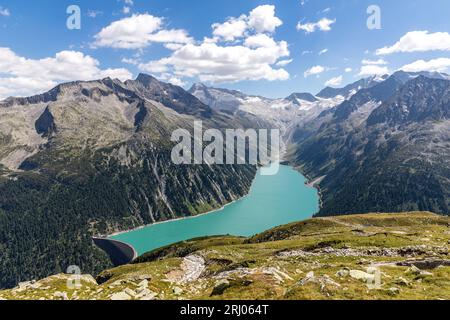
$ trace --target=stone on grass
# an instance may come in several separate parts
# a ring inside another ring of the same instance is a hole
[[[112,300],[119,301],[131,300],[132,298],[131,296],[124,292],[119,292],[114,294],[113,294],[110,299]]]
[[[230,287],[230,283],[228,280],[224,279],[216,283],[211,294],[211,296],[213,296],[222,295],[226,289],[227,289]]]

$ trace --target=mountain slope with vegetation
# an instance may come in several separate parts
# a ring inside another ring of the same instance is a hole
[[[380,211],[430,211],[450,215],[450,81],[433,74],[427,76],[398,72],[382,82],[357,92],[349,99],[334,108],[323,113],[317,118],[297,128],[293,135],[294,151],[291,158],[293,163],[313,181],[317,181],[322,193],[323,206],[319,214],[320,216]]]
[[[67,287],[67,283],[73,284],[76,278],[61,274],[43,280],[24,283],[11,290],[0,291],[0,299],[63,299],[80,300],[85,299],[122,300],[187,299],[412,299],[450,299],[450,218],[424,212],[412,212],[397,214],[373,214],[318,218],[278,227],[250,238],[223,236],[195,239],[165,247],[143,255],[132,264],[104,271],[96,279],[88,275],[80,276],[80,287]]]
[[[111,265],[106,256],[92,244],[91,236],[125,230],[156,222],[198,214],[220,207],[247,194],[256,173],[256,167],[244,165],[175,165],[171,160],[171,152],[175,143],[170,141],[173,130],[182,128],[192,132],[195,121],[201,120],[205,129],[246,128],[251,124],[257,128],[251,117],[237,117],[214,111],[181,88],[161,82],[150,76],[140,75],[136,80],[124,82],[110,79],[62,84],[45,94],[26,98],[10,98],[0,104],[0,230],[0,287],[12,287],[19,282],[64,271],[71,265],[77,265],[87,272],[95,273]]]

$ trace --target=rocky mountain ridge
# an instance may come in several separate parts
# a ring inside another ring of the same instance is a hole
[[[450,157],[450,122],[448,116],[450,105],[448,94],[450,87],[450,80],[441,79],[434,74],[429,77],[422,74],[405,77],[404,71],[394,74],[384,81],[367,89],[363,89],[341,104],[323,113],[312,121],[297,129],[293,136],[296,144],[293,160],[306,174],[314,179],[321,178],[320,186],[323,196],[323,207],[320,214],[324,215],[342,213],[380,211],[431,210],[435,212],[446,214],[450,213],[449,161]]]
[[[0,104],[0,222],[2,254],[0,258],[0,287],[11,286],[23,280],[53,274],[74,264],[94,273],[111,264],[106,256],[91,244],[93,235],[110,233],[160,221],[198,214],[220,207],[247,194],[256,173],[256,167],[248,165],[220,165],[178,166],[171,161],[171,151],[175,143],[170,141],[173,130],[183,128],[191,132],[195,121],[202,120],[204,129],[242,128],[264,126],[263,121],[245,113],[235,116],[215,111],[179,87],[163,83],[150,76],[140,75],[136,80],[125,83],[107,78],[103,80],[62,84],[45,94],[27,98],[10,98]]]

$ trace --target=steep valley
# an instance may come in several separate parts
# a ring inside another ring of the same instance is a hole
[[[134,82],[123,83],[117,80],[106,79],[97,81],[62,84],[46,94],[28,98],[10,98],[0,105],[1,140],[0,151],[3,174],[0,181],[0,245],[2,252],[0,259],[0,287],[12,286],[23,280],[38,278],[60,272],[72,264],[94,273],[111,264],[108,258],[93,245],[91,236],[101,234],[106,234],[147,224],[206,212],[240,198],[248,192],[257,169],[249,165],[174,165],[171,160],[171,150],[174,145],[170,140],[173,129],[184,128],[191,131],[195,120],[203,120],[205,128],[239,128],[252,121],[251,117],[239,119],[214,111],[180,88],[159,82],[150,76],[142,75]],[[154,85],[164,94],[151,99]],[[169,100],[176,96],[177,105],[163,105]]]
[[[319,215],[330,215],[356,213],[361,212],[427,210],[444,214],[450,214],[450,159],[450,122],[449,118],[450,102],[449,97],[450,81],[422,75],[404,79],[405,73],[398,72],[377,85],[359,91],[348,100],[301,127],[293,134],[295,147],[291,159],[304,172],[313,179],[323,177],[320,182],[323,198],[323,207]]]
[[[237,91],[194,85],[189,92],[144,74],[125,82],[110,79],[62,84],[44,94],[26,98],[10,98],[0,103],[0,269],[1,287],[11,287],[22,281],[40,278],[65,271],[68,266],[77,265],[85,272],[95,274],[112,265],[106,254],[92,244],[92,235],[105,235],[157,222],[192,216],[219,208],[247,194],[257,171],[256,165],[174,165],[171,160],[171,132],[182,127],[192,133],[194,121],[201,120],[205,129],[250,128],[279,128],[283,136],[284,160],[308,177],[321,194],[321,216],[382,212],[427,211],[448,215],[450,206],[449,76],[443,74],[397,72],[390,76],[374,77],[360,80],[343,88],[327,88],[316,96],[306,93],[295,93],[284,99],[272,99],[247,95]]]

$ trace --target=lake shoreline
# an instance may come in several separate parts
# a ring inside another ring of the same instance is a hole
[[[233,235],[247,237],[254,235],[274,227],[297,221],[302,221],[312,217],[319,211],[320,198],[316,188],[312,188],[308,183],[308,179],[300,172],[296,168],[283,163],[278,174],[274,176],[265,176],[258,170],[248,191],[245,195],[218,208],[194,216],[184,217],[149,224],[123,231],[115,232],[104,237],[104,241],[113,240],[119,240],[133,247],[140,255],[171,244],[188,240],[192,238],[220,235]],[[113,251],[118,249],[113,247]]]
[[[138,257],[138,253],[134,246],[128,243],[121,241],[107,238],[103,238],[93,237],[92,239],[95,245],[107,253],[111,260],[114,266],[118,266],[131,263]]]
[[[192,219],[198,218],[203,216],[222,211],[227,207],[231,205],[248,197],[250,190],[249,191],[246,195],[245,195],[239,198],[228,203],[217,209],[210,210],[210,211],[191,216],[183,217],[162,221],[160,221],[148,224],[127,230],[123,231],[116,232],[105,237],[106,239],[124,234],[130,232],[137,231],[143,229],[147,227],[174,222],[183,220]]]
[[[229,206],[248,197],[251,192],[257,177],[260,172],[259,167],[253,179],[250,187],[247,193],[241,197],[227,203],[219,208],[195,215],[186,217],[181,217],[179,218],[156,222],[144,225],[134,228],[122,231],[119,231],[105,236],[101,235],[92,237],[94,244],[107,253],[111,257],[122,256],[127,255],[127,251],[132,250],[134,257],[130,260],[125,263],[119,264],[115,266],[126,264],[130,263],[136,259],[139,255],[137,250],[132,244],[122,241],[114,239],[112,238],[114,237],[131,232],[141,230],[151,226],[159,225],[182,220],[193,219],[201,217],[207,215],[223,211]],[[109,243],[109,245],[104,245],[100,246],[99,243]],[[122,245],[126,247],[122,249]],[[121,244],[118,246],[115,244]]]
[[[253,179],[250,187],[246,194],[245,194],[239,198],[229,202],[225,204],[219,208],[215,209],[202,213],[190,216],[176,218],[162,221],[158,221],[153,223],[147,224],[137,227],[121,231],[116,232],[111,234],[98,236],[97,238],[105,239],[117,236],[130,232],[136,231],[152,226],[188,219],[194,219],[206,215],[222,211],[228,206],[229,206],[248,197],[252,189],[256,179],[260,171],[259,167]]]
[[[317,178],[313,180],[308,174],[302,171],[300,167],[293,164],[289,164],[287,165],[293,168],[293,169],[297,171],[306,178],[305,185],[310,188],[316,189],[319,197],[319,211],[313,215],[313,217],[317,215],[323,207],[323,195],[322,190],[320,186],[320,184],[326,177],[327,176],[322,176]]]
[[[92,237],[94,244],[108,254],[108,256],[112,259],[117,256],[127,256],[127,251],[131,250],[133,253],[133,259],[128,259],[122,263],[114,263],[116,267],[122,265],[128,264],[132,262],[140,256],[137,250],[132,244],[112,238],[124,234],[135,231],[138,231],[148,227],[183,220],[199,218],[199,217],[218,212],[223,211],[226,207],[231,205],[246,198],[250,194],[251,188],[248,193],[244,196],[240,198],[230,202],[218,209],[213,210],[193,216],[188,217],[184,217],[163,221],[157,222],[150,224],[145,225],[128,230],[117,232],[104,237]],[[109,243],[109,245],[99,245],[99,243]]]

